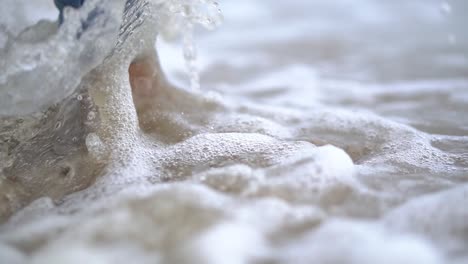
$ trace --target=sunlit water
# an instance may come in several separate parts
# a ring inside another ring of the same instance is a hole
[[[220,1],[225,23],[213,33],[198,26],[213,28],[221,22],[217,6],[211,1],[137,1],[125,7],[124,1],[89,1],[80,11],[67,10],[65,23],[57,28],[52,1],[2,0],[0,39],[0,211],[0,263],[442,263],[466,263],[468,259],[468,36],[466,29],[468,6],[464,1],[349,1]],[[195,3],[189,10],[180,4]]]

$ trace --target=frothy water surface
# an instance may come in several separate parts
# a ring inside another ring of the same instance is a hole
[[[468,261],[468,146],[468,36],[464,28],[468,6],[464,1],[339,1],[220,1],[225,25],[210,33],[196,25],[217,26],[222,19],[214,1],[142,0],[133,1],[89,0],[81,10],[66,10],[64,26],[57,27],[52,1],[19,1],[7,6],[0,19],[0,218],[0,259],[6,263],[425,263],[464,263]],[[189,89],[197,87],[197,67],[201,74],[201,89]],[[182,46],[166,40],[181,38]]]

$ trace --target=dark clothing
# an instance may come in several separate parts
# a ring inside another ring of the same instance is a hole
[[[54,2],[56,6],[59,10],[60,14],[59,15],[59,23],[62,24],[63,22],[63,9],[68,6],[75,8],[78,8],[82,6],[85,0],[54,0]]]

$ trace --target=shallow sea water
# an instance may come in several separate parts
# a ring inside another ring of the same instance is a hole
[[[211,1],[139,0],[125,7],[124,1],[91,0],[80,10],[67,10],[65,24],[58,29],[52,1],[0,0],[6,3],[0,19],[0,224],[0,263],[425,263],[468,263],[468,33],[465,28],[468,4],[461,0],[447,1],[307,1],[218,1],[224,17],[224,24],[212,32],[195,25],[196,55],[187,22],[207,24],[217,21],[217,8]],[[200,74],[200,90],[194,84],[195,56]],[[185,33],[183,42],[177,32]]]

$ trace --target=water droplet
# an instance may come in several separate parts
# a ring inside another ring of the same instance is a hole
[[[440,6],[440,9],[443,14],[447,15],[452,13],[452,8],[450,4],[451,3],[449,3],[445,1],[443,1]]]
[[[449,34],[448,38],[449,44],[454,45],[457,43],[457,36],[456,38],[455,34],[451,33],[452,34]]]
[[[96,115],[97,114],[93,111],[92,111],[88,113],[87,118],[90,122],[91,121],[95,119]]]
[[[102,159],[104,156],[106,148],[105,147],[104,143],[103,143],[98,135],[94,133],[91,133],[87,135],[85,142],[88,151],[98,159]]]

